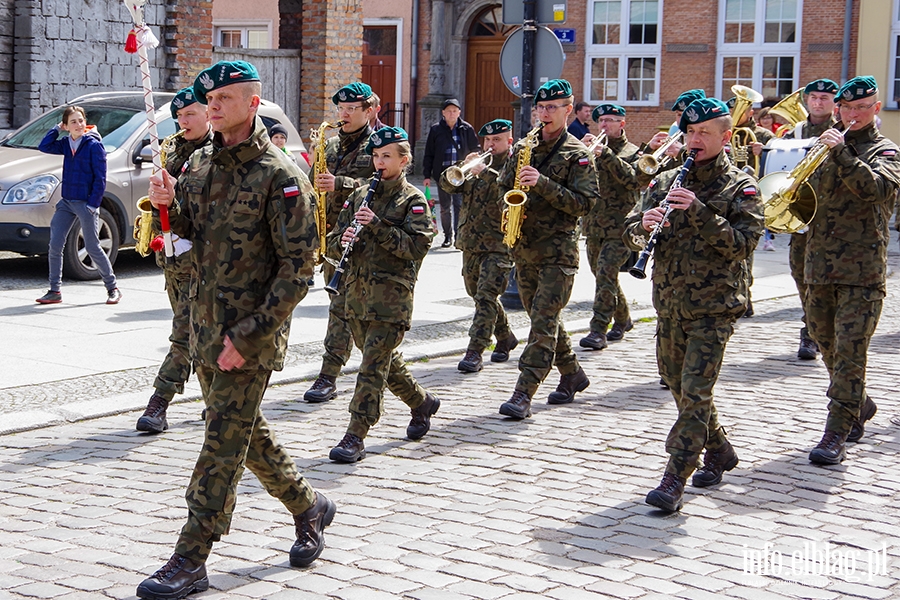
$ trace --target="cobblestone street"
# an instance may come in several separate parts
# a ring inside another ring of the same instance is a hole
[[[663,442],[676,413],[670,393],[659,387],[653,348],[654,322],[646,321],[604,351],[578,354],[593,384],[570,405],[550,407],[544,400],[559,378],[554,372],[537,393],[533,418],[520,422],[505,421],[496,411],[513,390],[519,346],[509,364],[487,364],[482,372],[465,376],[455,369],[461,354],[412,364],[414,374],[444,401],[428,435],[417,443],[404,438],[409,412],[388,393],[385,416],[367,439],[368,458],[353,466],[329,463],[327,453],[343,434],[354,375],[339,378],[340,398],[322,406],[298,402],[308,383],[274,386],[267,393],[263,411],[314,486],[337,502],[338,511],[321,558],[308,569],[290,568],[286,554],[294,535],[289,514],[247,473],[243,479],[231,533],[215,546],[208,566],[212,588],[191,598],[463,599],[714,598],[898,598],[900,467],[900,428],[890,421],[898,414],[897,354],[900,331],[900,283],[891,278],[884,313],[870,351],[868,390],[880,407],[860,443],[850,445],[847,460],[839,467],[813,467],[806,458],[824,428],[826,375],[822,362],[796,359],[800,311],[796,296],[755,303],[756,316],[738,323],[716,391],[720,416],[740,456],[740,464],[712,489],[687,488],[683,512],[666,517],[643,503],[645,493],[657,485],[665,463]],[[133,598],[136,585],[167,560],[186,514],[183,495],[202,437],[199,401],[172,406],[169,431],[156,437],[134,433],[135,412],[0,436],[0,598]]]

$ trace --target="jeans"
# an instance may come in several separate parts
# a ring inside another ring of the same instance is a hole
[[[99,243],[99,209],[92,209],[83,201],[70,201],[62,198],[56,206],[56,211],[51,221],[49,251],[49,282],[51,291],[60,291],[63,267],[63,253],[67,237],[77,217],[79,221],[83,232],[85,247],[92,261],[100,273],[107,290],[111,291],[117,287],[117,281],[110,262]]]
[[[445,238],[451,239],[455,239],[458,226],[458,220],[462,202],[462,194],[451,194],[439,188],[439,197],[441,228]]]

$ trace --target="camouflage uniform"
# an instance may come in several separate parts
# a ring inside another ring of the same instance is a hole
[[[327,231],[332,231],[345,202],[356,189],[365,185],[367,180],[375,173],[371,156],[363,151],[372,129],[368,125],[361,130],[347,134],[342,130],[327,140],[325,152],[328,171],[335,176],[335,190],[327,193],[326,208]],[[351,333],[344,310],[344,298],[340,295],[331,296],[329,307],[329,316],[326,334],[323,342],[325,350],[320,374],[337,378],[350,356],[352,347]],[[330,281],[334,274],[334,267],[327,262],[322,266],[326,282]],[[309,171],[310,182],[314,177],[314,168]]]
[[[804,266],[807,236],[805,232],[791,234],[789,250],[789,262],[791,275],[796,284],[801,303],[804,308],[802,317],[803,327],[801,331],[801,339],[810,339],[808,329],[807,316],[805,310],[805,301],[808,288],[804,282]],[[789,137],[803,139],[817,137],[826,130],[834,126],[836,122],[832,117],[817,126],[807,120],[800,124]],[[814,174],[810,179],[811,185],[817,189],[818,174]]]
[[[639,188],[634,163],[638,157],[638,147],[628,141],[625,132],[618,138],[610,138],[602,153],[594,158],[597,175],[599,194],[597,202],[590,212],[583,220],[583,226],[587,241],[587,256],[596,281],[593,314],[590,325],[591,332],[606,334],[611,321],[625,325],[630,319],[628,304],[618,280],[619,268],[629,259],[630,251],[625,245],[622,238],[626,216],[635,208],[639,198]]]
[[[804,268],[804,280],[807,286],[806,310],[810,334],[819,346],[830,377],[827,429],[845,436],[859,416],[861,407],[866,397],[865,378],[868,345],[879,320],[884,296],[889,236],[888,223],[900,180],[900,163],[897,146],[879,133],[874,124],[860,130],[845,132],[845,142],[832,149],[828,160],[818,171],[818,210],[809,228]]]
[[[401,175],[399,179],[380,182],[368,206],[379,218],[361,229],[344,273],[340,298],[344,298],[347,318],[356,344],[363,354],[353,398],[350,404],[351,422],[347,432],[364,439],[369,428],[377,423],[383,411],[383,392],[385,385],[411,408],[415,409],[425,401],[425,392],[408,371],[397,349],[410,325],[413,307],[413,291],[421,262],[430,248],[432,236],[430,212],[423,195]],[[341,236],[353,220],[369,188],[359,188],[350,197],[328,239],[329,255],[336,259],[342,255]]]
[[[542,141],[533,149],[531,164],[542,173],[537,183],[528,192],[520,238],[512,249],[520,295],[531,322],[529,340],[519,359],[520,375],[515,389],[531,398],[555,364],[563,376],[578,373],[580,368],[560,315],[570,297],[579,259],[578,243],[575,231],[578,219],[590,211],[598,195],[597,180],[591,157],[584,144],[563,129],[564,139],[556,152],[542,165],[560,138]],[[501,193],[513,188],[517,169],[517,156],[523,145],[519,141],[499,177]]]
[[[236,145],[224,148],[217,133],[212,144],[194,153],[177,185],[178,203],[172,206],[172,231],[193,242],[192,252],[190,353],[203,390],[207,410],[205,439],[186,494],[189,516],[176,545],[176,553],[202,563],[209,554],[212,543],[228,532],[235,501],[235,493],[245,462],[271,495],[277,497],[293,515],[300,515],[314,504],[315,492],[297,472],[294,462],[269,430],[259,408],[270,372],[282,368],[286,351],[291,315],[297,303],[306,295],[317,242],[314,214],[316,198],[308,181],[287,156],[270,143],[263,122],[257,117],[251,138]],[[216,363],[227,335],[246,362],[240,369],[221,371]]]
[[[726,344],[733,331],[733,323],[745,312],[748,300],[748,279],[746,260],[755,248],[763,229],[762,207],[754,179],[733,166],[723,151],[715,159],[692,169],[682,185],[696,194],[700,207],[673,211],[669,220],[670,226],[663,229],[654,251],[653,284],[653,302],[658,313],[657,352],[659,372],[674,396],[679,414],[667,438],[666,448],[670,456],[666,472],[685,479],[693,472],[704,449],[716,451],[726,446],[725,435],[719,424],[712,391],[722,363]],[[669,170],[655,180],[644,195],[640,212],[635,212],[627,218],[625,242],[637,250],[649,235],[641,225],[643,212],[658,205],[665,197],[677,173]]]
[[[182,394],[191,371],[189,340],[190,311],[189,294],[191,267],[190,252],[184,252],[174,258],[174,265],[166,265],[164,251],[158,251],[155,258],[157,263],[163,270],[166,290],[173,313],[172,329],[169,339],[171,346],[159,369],[154,385],[157,394],[167,401],[171,401],[175,394]],[[180,176],[182,168],[194,151],[211,143],[212,137],[209,132],[201,140],[189,141],[180,136],[175,139],[175,149],[166,155],[166,169],[174,178]]]
[[[460,186],[452,186],[446,179],[446,169],[441,176],[440,187],[449,194],[463,193],[456,247],[463,251],[463,265],[462,272],[467,293],[475,302],[475,314],[469,332],[470,339],[468,349],[480,353],[490,344],[492,334],[499,341],[508,339],[511,333],[506,314],[498,299],[505,290],[512,266],[509,250],[502,241],[504,236],[500,229],[501,216],[504,205],[498,182],[498,171],[504,164],[507,158],[494,156],[489,167]]]

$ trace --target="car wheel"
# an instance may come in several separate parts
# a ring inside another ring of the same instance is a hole
[[[101,275],[88,254],[84,241],[84,237],[80,222],[76,220],[69,233],[66,241],[63,258],[65,277],[78,280],[93,280],[100,279]],[[119,231],[114,218],[108,211],[101,207],[100,211],[99,236],[100,246],[108,257],[111,264],[115,263],[120,243]]]

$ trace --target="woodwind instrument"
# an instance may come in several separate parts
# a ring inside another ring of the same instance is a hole
[[[508,247],[512,248],[521,235],[521,228],[524,217],[524,206],[527,201],[527,193],[531,188],[520,182],[521,169],[526,166],[530,166],[532,150],[540,143],[540,133],[545,123],[541,122],[528,133],[523,140],[523,144],[518,153],[514,188],[506,193],[503,198],[506,207],[503,211],[501,219],[501,230],[504,234],[504,244]]]
[[[335,272],[329,283],[324,287],[325,291],[332,295],[337,295],[340,293],[339,289],[342,277],[353,249],[355,238],[362,228],[362,224],[358,223],[355,218],[350,224],[349,229],[354,229],[354,235],[344,248],[340,261],[334,264]],[[383,170],[378,170],[371,180],[369,186],[366,196],[360,206],[360,209],[369,205],[383,174]]]
[[[317,195],[316,212],[315,216],[319,241],[319,247],[316,254],[316,264],[324,261],[326,243],[325,239],[327,231],[327,192],[319,189],[316,179],[318,175],[328,172],[325,151],[326,142],[325,133],[328,128],[340,128],[346,123],[340,120],[333,124],[324,121],[317,130],[312,130],[310,136],[311,143],[314,144],[314,172],[313,183]]]

